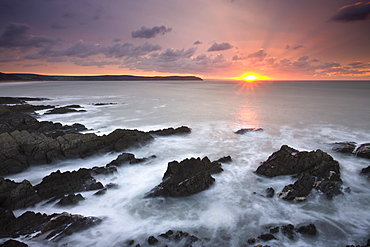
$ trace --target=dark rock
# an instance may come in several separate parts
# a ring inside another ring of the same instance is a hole
[[[232,162],[232,160],[231,156],[225,156],[221,158],[215,161],[215,162],[222,163],[227,163]]]
[[[256,238],[250,238],[247,240],[248,244],[255,244],[257,242]]]
[[[100,190],[93,194],[96,195],[97,195],[97,196],[105,194],[107,190],[107,188],[104,188]]]
[[[62,206],[75,205],[82,201],[86,199],[80,194],[75,195],[75,194],[72,193],[65,196],[61,199],[60,200],[57,204],[57,205]]]
[[[103,189],[103,185],[95,180],[88,169],[82,168],[77,171],[69,171],[61,173],[59,170],[43,178],[42,182],[38,185],[34,186],[38,194],[42,199],[46,199],[56,197],[61,197],[67,194],[84,191]]]
[[[262,175],[269,177],[273,177],[283,175],[290,175],[299,174],[299,178],[295,183],[285,187],[280,195],[283,199],[292,200],[298,200],[305,199],[309,194],[312,188],[319,190],[325,193],[328,198],[331,198],[335,195],[341,193],[340,188],[342,181],[340,177],[339,163],[328,154],[320,150],[308,152],[304,151],[300,152],[285,145],[280,148],[280,150],[274,153],[264,162],[257,168],[256,173]]]
[[[17,183],[13,181],[0,177],[0,208],[8,209],[12,210],[32,206],[41,201],[41,199],[29,181],[25,180],[20,183]]]
[[[354,142],[338,142],[333,144],[332,150],[338,152],[352,154],[356,147],[356,143]]]
[[[274,228],[270,228],[269,232],[270,230],[270,233],[275,234],[273,233],[278,233],[280,228],[278,227],[272,227]]]
[[[73,108],[79,108],[82,106],[72,105],[72,106],[68,106],[55,108],[44,113],[45,114],[64,114],[74,112],[86,112],[86,110],[77,110]]]
[[[212,185],[215,179],[210,175],[212,171],[217,165],[213,162],[211,163],[209,159],[206,157],[202,159],[196,158],[186,159],[180,162],[174,161],[168,163],[168,166],[161,183],[150,191],[145,197],[170,196],[175,197],[192,195],[202,191],[206,189]]]
[[[109,183],[108,185],[107,183],[105,187],[108,189],[113,189],[118,188],[118,184],[113,183]]]
[[[94,106],[100,106],[111,105],[115,105],[118,103],[93,103]]]
[[[362,169],[360,174],[369,174],[370,172],[370,166],[367,167]]]
[[[9,223],[7,227],[8,233],[8,237],[18,237],[21,235],[30,235],[37,232],[41,231],[45,223],[49,221],[52,217],[45,214],[37,213],[29,211],[27,211],[20,216]]]
[[[0,244],[0,247],[28,247],[28,245],[22,242],[15,240],[11,239],[9,240],[8,240],[2,244]]]
[[[251,132],[255,132],[262,131],[264,130],[261,128],[242,128],[244,129],[240,129],[233,133],[238,134],[243,134]]]
[[[46,235],[46,239],[58,240],[66,236],[71,235],[76,232],[81,231],[96,225],[100,223],[102,220],[98,218],[94,217],[85,217],[81,215],[75,215],[64,212],[64,213],[52,215],[52,218],[42,227],[41,232],[38,236],[42,235]]]
[[[266,191],[266,197],[271,198],[274,196],[275,192],[275,190],[274,189],[270,187],[271,188],[267,188]]]
[[[306,226],[302,226],[297,229],[297,232],[301,233],[301,234],[316,235],[317,229],[316,231],[316,226],[314,224],[310,224]]]
[[[315,178],[311,176],[306,173],[305,173],[293,184],[291,184],[284,187],[281,193],[278,194],[279,197],[286,200],[294,200],[301,201],[306,199],[314,186],[315,180]]]
[[[294,231],[294,226],[291,224],[287,224],[289,225],[285,225],[281,227],[281,232],[285,235],[290,239],[294,239],[295,234]]]
[[[171,127],[172,128],[162,129],[163,130],[149,131],[150,135],[151,134],[162,136],[166,136],[180,134],[187,134],[191,132],[191,129],[189,127],[185,126],[182,126],[175,129]]]
[[[26,131],[15,131],[11,133],[6,133],[0,134],[0,175],[10,174],[19,172],[27,168],[31,165],[50,163],[57,159],[84,158],[96,154],[99,152],[122,151],[130,147],[139,147],[147,143],[153,139],[152,135],[136,130],[122,130],[118,129],[106,136],[98,136],[92,133],[86,134],[70,133],[59,136],[55,138],[50,137],[37,133],[30,133]]]
[[[128,153],[122,153],[114,160],[109,163],[106,167],[118,167],[123,165],[124,164],[136,164],[141,163],[151,158],[156,158],[155,154],[147,158],[136,158],[134,154]]]
[[[258,235],[258,239],[260,239],[264,241],[268,241],[272,240],[277,239],[274,235],[267,233],[268,234],[263,234],[259,236]]]
[[[148,239],[149,246],[150,245],[154,245],[159,242],[154,236],[150,236]]]
[[[159,235],[159,237],[166,239],[170,241],[176,242],[183,241],[185,238],[185,244],[182,246],[192,246],[192,244],[200,240],[199,238],[186,232],[180,231],[174,231],[170,230],[165,233]]]
[[[8,229],[7,229],[10,223],[11,222],[15,219],[16,219],[12,211],[4,208],[0,207],[0,238],[4,238],[10,236]]]
[[[103,167],[95,167],[91,168],[91,173],[94,175],[102,174],[106,175],[115,173],[116,171],[117,173],[117,168],[113,166],[107,166]]]
[[[50,99],[44,98],[40,98],[22,97],[0,97],[0,104],[26,104],[26,101],[45,101]]]
[[[356,156],[364,158],[370,159],[370,143],[364,143],[366,144],[361,144],[356,150],[355,152]]]

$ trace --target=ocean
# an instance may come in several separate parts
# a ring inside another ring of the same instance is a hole
[[[50,246],[125,246],[127,240],[133,239],[142,246],[147,246],[146,238],[172,230],[180,230],[204,239],[203,246],[249,246],[247,240],[268,232],[268,227],[291,224],[298,226],[316,224],[317,236],[297,235],[292,240],[280,232],[276,234],[277,240],[259,243],[272,246],[344,246],[348,244],[365,244],[370,237],[370,182],[367,177],[358,175],[361,169],[370,165],[370,160],[334,152],[330,144],[335,142],[352,141],[359,144],[370,142],[370,81],[263,81],[252,83],[233,81],[135,81],[54,82],[28,82],[0,83],[0,96],[23,97],[45,97],[51,100],[29,103],[34,104],[63,106],[75,104],[81,105],[86,111],[66,114],[44,115],[45,111],[39,111],[39,119],[67,124],[80,123],[98,135],[107,134],[118,128],[148,131],[172,127],[189,126],[193,131],[188,135],[157,137],[149,145],[125,151],[135,154],[139,158],[153,155],[157,157],[140,164],[123,166],[114,175],[100,175],[95,178],[104,184],[115,183],[119,186],[98,197],[91,192],[80,193],[87,199],[72,207],[57,207],[52,204],[39,204],[32,208],[14,211],[16,217],[28,210],[50,214],[66,212],[87,216],[96,216],[104,219],[100,225],[65,238],[57,243],[49,242]],[[340,165],[343,188],[350,187],[351,191],[328,200],[319,192],[313,191],[306,201],[297,203],[282,200],[276,196],[269,198],[264,196],[265,188],[273,187],[279,193],[284,186],[295,181],[291,176],[267,178],[254,173],[258,166],[284,144],[302,151],[322,150],[330,154]],[[223,173],[212,175],[216,181],[210,188],[195,195],[179,198],[144,198],[145,194],[160,183],[169,161],[180,161],[187,158],[208,156],[211,161],[228,155],[232,156],[232,163],[223,164]],[[76,170],[82,167],[104,166],[117,157],[119,153],[107,153],[83,159],[57,161],[52,164],[32,167],[24,172],[5,177],[19,182],[26,178],[35,186],[45,176],[56,170],[66,171]],[[242,128],[261,128],[264,130],[240,135],[233,133]],[[22,240],[31,246],[41,246],[45,242],[28,238]]]

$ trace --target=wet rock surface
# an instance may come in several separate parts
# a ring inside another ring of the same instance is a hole
[[[180,162],[174,161],[170,162],[160,184],[147,193],[144,197],[154,197],[161,196],[168,197],[166,196],[177,197],[186,196],[198,193],[210,187],[214,183],[215,179],[210,175],[217,173],[222,172],[221,164],[217,162],[212,162],[206,157],[202,159],[196,158],[186,159]]]
[[[163,130],[149,131],[148,133],[155,135],[161,136],[165,136],[181,134],[188,134],[192,131],[191,130],[189,127],[185,126],[182,126],[175,129],[171,127],[172,128],[162,129]]]
[[[261,128],[243,128],[241,129],[240,129],[234,132],[236,134],[242,135],[250,132],[259,132],[264,130]]]
[[[85,217],[80,215],[70,214],[65,212],[60,214],[49,215],[27,211],[17,218],[14,217],[6,222],[6,225],[2,222],[0,223],[3,230],[2,233],[2,237],[9,237],[14,238],[23,235],[29,236],[32,234],[39,232],[36,237],[42,236],[43,238],[57,240],[66,236],[73,234],[74,232],[78,232],[99,224],[102,220],[98,218],[94,217]],[[1,214],[0,217],[2,217],[4,213],[0,211]]]
[[[269,177],[274,177],[284,175],[298,175],[298,179],[294,184],[286,185],[280,194],[279,192],[279,197],[288,200],[305,200],[313,188],[314,188],[324,193],[329,199],[336,195],[341,193],[341,189],[342,181],[340,177],[340,170],[339,163],[328,154],[320,150],[313,151],[309,152],[296,150],[286,145],[283,145],[280,150],[275,152],[257,168],[256,172],[257,174]]]
[[[355,156],[365,158],[370,159],[370,143],[366,143],[360,144],[357,148],[357,143],[355,142],[339,142],[331,144],[333,145],[332,150],[338,152],[350,154],[354,154]]]

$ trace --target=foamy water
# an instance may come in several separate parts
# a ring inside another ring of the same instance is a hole
[[[205,82],[44,82],[0,84],[0,96],[11,96],[48,97],[49,101],[31,103],[63,106],[73,104],[80,104],[87,112],[40,116],[40,120],[60,122],[64,124],[83,123],[92,133],[107,134],[117,128],[139,129],[145,131],[184,125],[192,127],[192,133],[184,136],[158,137],[150,144],[141,148],[126,150],[140,157],[158,156],[140,164],[123,166],[114,174],[95,177],[104,184],[117,183],[119,188],[108,190],[105,195],[94,196],[92,191],[80,193],[87,199],[76,206],[63,208],[41,204],[32,208],[14,211],[17,216],[28,210],[51,214],[66,211],[87,216],[96,216],[104,219],[102,224],[49,245],[62,246],[124,246],[125,240],[134,239],[145,247],[145,240],[151,235],[156,236],[169,230],[181,230],[209,240],[202,243],[206,246],[246,246],[248,239],[269,231],[265,227],[291,224],[298,226],[314,223],[318,231],[317,236],[311,237],[298,234],[293,241],[280,233],[275,235],[280,239],[263,243],[272,246],[344,246],[348,244],[364,244],[370,236],[370,213],[367,208],[370,203],[370,182],[364,177],[358,175],[361,169],[370,165],[369,160],[332,152],[329,143],[340,141],[354,141],[360,144],[370,141],[370,111],[369,106],[370,82],[285,82],[261,83],[255,86],[233,82]],[[279,193],[285,185],[296,181],[289,176],[270,178],[257,176],[254,172],[260,163],[285,144],[300,150],[311,150],[322,149],[340,162],[343,188],[350,187],[352,192],[335,197],[331,202],[315,191],[306,201],[299,203],[286,202],[276,197],[268,198],[263,196],[265,188],[272,187]],[[212,176],[217,180],[212,187],[198,194],[182,198],[144,198],[144,194],[160,183],[169,161],[180,161],[186,158],[207,156],[213,161],[229,154],[234,161],[223,165],[224,172]],[[6,177],[18,181],[28,178],[35,186],[43,177],[58,169],[62,171],[76,170],[82,167],[104,166],[120,154],[111,153],[83,159],[60,161],[55,164],[33,167],[22,173]],[[265,131],[237,135],[232,132],[241,128],[262,127]],[[23,239],[31,246],[40,246],[45,243],[35,240]],[[115,103],[97,107],[94,103]]]

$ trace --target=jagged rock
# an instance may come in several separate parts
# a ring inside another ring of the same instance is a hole
[[[50,100],[47,98],[41,98],[23,97],[0,97],[0,104],[26,104],[26,101],[43,101]]]
[[[269,229],[270,233],[274,234],[279,232],[280,230],[280,228],[278,227],[273,227]]]
[[[11,210],[0,207],[0,238],[4,238],[9,236],[9,234],[7,229],[11,221],[12,222],[16,218]]]
[[[8,224],[7,229],[8,233],[8,237],[18,237],[21,235],[29,235],[42,230],[44,224],[49,221],[52,217],[45,214],[37,213],[31,211],[27,211],[20,216],[15,219]]]
[[[93,155],[99,152],[122,151],[130,147],[138,147],[147,143],[153,139],[152,135],[136,130],[122,130],[118,129],[106,136],[98,136],[92,133],[86,134],[70,133],[59,136],[55,138],[49,137],[43,134],[35,133],[30,133],[26,131],[15,131],[11,133],[6,133],[0,134],[0,175],[10,174],[19,172],[27,168],[31,165],[50,163],[57,159],[84,158]]]
[[[42,182],[38,185],[34,186],[37,192],[41,199],[47,199],[55,197],[59,198],[67,194],[84,191],[103,189],[103,185],[95,180],[91,175],[89,169],[82,168],[77,171],[69,171],[61,173],[59,170],[43,178]]]
[[[257,168],[256,173],[262,175],[269,177],[273,177],[283,175],[290,175],[299,174],[299,179],[293,184],[287,185],[279,195],[284,199],[291,200],[304,200],[309,194],[312,189],[312,187],[325,193],[328,198],[331,198],[335,195],[341,193],[340,188],[342,181],[340,177],[339,163],[328,154],[320,150],[313,151],[309,152],[305,151],[300,152],[290,147],[283,145],[279,151],[275,152],[264,162]]]
[[[75,205],[82,201],[86,199],[80,194],[74,195],[76,194],[71,193],[66,196],[65,196],[61,199],[60,200],[57,204],[57,205],[62,206]]]
[[[237,134],[241,134],[241,135],[246,133],[253,132],[263,131],[263,129],[261,128],[242,128],[244,129],[240,129],[233,133]]]
[[[356,156],[364,158],[370,159],[370,143],[366,143],[362,144],[357,148],[355,152]]]
[[[166,136],[178,134],[187,134],[191,132],[191,129],[189,127],[185,126],[182,126],[175,129],[171,127],[172,128],[162,129],[163,130],[149,131],[150,135],[151,134],[162,136]]]
[[[212,162],[206,157],[202,159],[196,158],[186,159],[180,162],[174,161],[168,163],[168,166],[161,183],[150,191],[145,197],[170,196],[175,197],[192,195],[202,191],[206,189],[212,185],[215,180],[210,174],[216,171],[219,171],[219,163]]]
[[[111,105],[115,105],[118,103],[93,103],[94,106],[100,106]]]
[[[317,229],[316,231],[316,226],[314,224],[310,224],[306,226],[303,226],[299,227],[296,231],[302,234],[315,235],[316,235]]]
[[[98,224],[103,220],[95,217],[85,217],[81,215],[75,215],[64,212],[64,213],[52,215],[52,218],[42,227],[41,232],[38,236],[42,235],[46,235],[45,239],[50,239],[57,240],[69,235],[71,235],[76,232],[81,231]]]
[[[29,181],[25,180],[24,179],[21,183],[17,183],[13,181],[0,177],[0,208],[8,209],[12,210],[32,206],[41,201],[40,196],[36,192],[34,188]]]
[[[225,156],[213,162],[223,163],[227,163],[232,162],[232,160],[231,156]]]
[[[160,235],[159,236],[159,237],[172,241],[178,242],[184,239],[186,239],[186,244],[185,242],[184,246],[192,246],[193,243],[201,240],[197,237],[186,232],[180,231],[174,231],[170,230]]]
[[[370,173],[370,166],[367,167],[362,169],[360,173],[361,174],[366,174]]]
[[[356,147],[356,143],[354,142],[338,142],[333,144],[332,150],[338,152],[352,154]]]
[[[2,244],[0,244],[0,247],[28,247],[28,245],[22,242],[15,240],[11,239],[9,240],[8,240]]]

